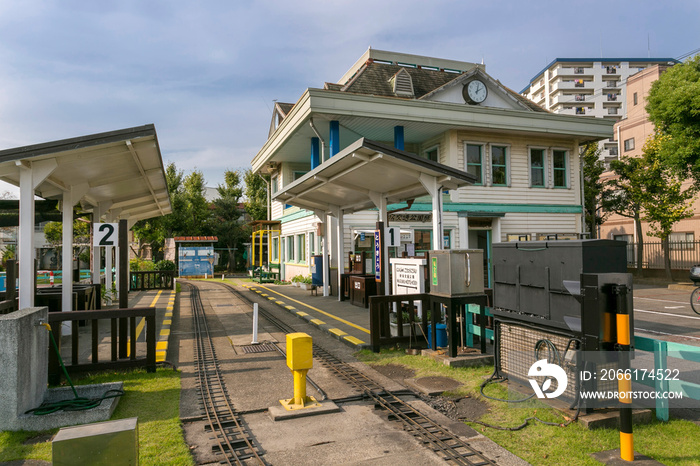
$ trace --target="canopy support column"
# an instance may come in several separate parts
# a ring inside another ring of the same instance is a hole
[[[443,250],[443,243],[442,239],[444,234],[442,224],[442,186],[439,186],[437,178],[421,173],[419,179],[421,183],[429,193],[432,199],[432,213],[433,235],[433,250]]]

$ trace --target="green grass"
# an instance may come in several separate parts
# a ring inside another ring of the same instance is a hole
[[[590,457],[591,453],[619,448],[619,431],[615,429],[604,429],[588,430],[576,422],[565,427],[545,425],[531,420],[527,427],[518,431],[504,431],[485,427],[475,423],[468,423],[473,428],[523,459],[535,465],[601,465]],[[465,385],[451,394],[472,397],[486,403],[489,408],[480,421],[498,426],[511,427],[520,425],[527,417],[536,416],[545,421],[563,424],[569,420],[560,412],[537,401],[530,402],[514,407],[510,404],[485,399],[479,392],[479,386],[493,372],[493,367],[465,368],[449,368],[427,357],[406,355],[402,350],[383,350],[379,355],[365,349],[357,354],[359,359],[371,365],[398,364],[414,369],[417,377],[436,376],[447,376],[459,381]],[[691,422],[677,419],[664,423],[654,419],[650,424],[634,424],[634,450],[667,465],[700,465],[700,427]],[[505,384],[489,384],[484,392],[492,397],[505,398],[507,394]]]
[[[75,381],[76,385],[119,381],[123,381],[125,394],[120,401],[111,420],[138,417],[139,439],[139,456],[141,465],[190,465],[194,464],[183,436],[179,418],[180,372],[169,369],[158,369],[156,373],[147,373],[143,371],[116,373],[109,373],[86,377]],[[58,430],[42,432],[0,432],[0,461],[25,460],[31,459],[51,461],[51,444],[50,439]],[[33,444],[24,444],[27,440],[41,435],[46,436],[45,441]]]

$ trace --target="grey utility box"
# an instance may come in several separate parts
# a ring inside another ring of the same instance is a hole
[[[614,273],[627,273],[626,242],[611,240],[563,240],[544,242],[513,242],[493,244],[494,284],[494,307],[498,308],[493,314],[572,331],[571,319],[581,319],[581,303],[567,289],[564,282],[576,282],[580,288],[581,274]]]
[[[483,250],[430,250],[430,294],[446,297],[484,292],[484,273]]]

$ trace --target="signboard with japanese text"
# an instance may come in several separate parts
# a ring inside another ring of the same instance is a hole
[[[376,229],[375,233],[374,248],[374,257],[375,281],[381,281],[381,259],[382,251],[380,235],[380,231]]]

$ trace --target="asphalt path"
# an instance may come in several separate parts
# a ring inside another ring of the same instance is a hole
[[[700,346],[700,316],[693,311],[689,303],[692,287],[685,290],[673,290],[663,287],[656,287],[645,285],[635,285],[633,302],[634,308],[634,326],[636,335],[691,345]]]

